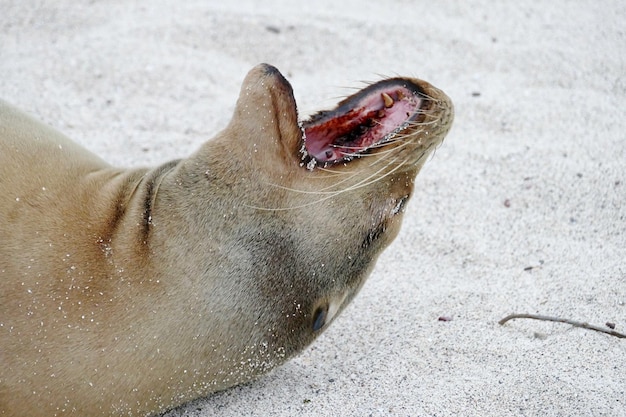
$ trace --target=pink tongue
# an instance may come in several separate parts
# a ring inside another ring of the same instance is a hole
[[[319,162],[330,162],[348,159],[388,139],[387,136],[400,128],[415,115],[422,101],[414,93],[403,87],[395,90],[384,91],[376,90],[360,100],[352,109],[347,112],[305,127],[306,140],[305,144],[308,154]]]

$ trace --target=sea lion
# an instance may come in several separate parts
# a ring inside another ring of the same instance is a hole
[[[341,102],[335,110],[321,112],[300,124],[290,83],[273,66],[259,65],[246,76],[232,120],[224,130],[189,157],[151,169],[115,169],[55,131],[5,104],[0,105],[0,406],[2,416],[148,416],[257,377],[301,351],[319,335],[356,294],[380,254],[396,235],[417,174],[433,149],[440,144],[452,124],[453,108],[448,96],[424,81],[404,78],[387,79],[371,85]]]

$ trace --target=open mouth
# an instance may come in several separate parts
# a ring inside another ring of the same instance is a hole
[[[368,153],[388,143],[423,113],[422,106],[428,101],[419,86],[406,79],[396,78],[382,81],[369,86],[339,103],[335,110],[318,112],[302,125],[305,134],[303,154],[307,167],[311,168],[317,164],[327,165],[350,160]]]

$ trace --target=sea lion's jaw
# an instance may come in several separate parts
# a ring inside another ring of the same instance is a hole
[[[452,121],[452,105],[447,96],[429,84],[420,80],[400,78],[393,78],[373,84],[341,102],[335,110],[319,112],[303,123],[305,135],[304,144],[301,150],[304,163],[310,170],[319,165],[326,167],[383,151],[400,144],[405,147],[408,142],[413,142],[411,149],[419,148],[430,150],[442,141]]]
[[[242,161],[261,171],[258,164],[264,165],[267,170],[273,172],[282,168],[289,168],[296,165],[298,161],[294,156],[299,145],[302,140],[302,130],[298,123],[297,109],[291,85],[275,67],[267,64],[260,64],[252,69],[245,77],[232,120],[224,135],[229,138],[225,145],[229,148],[229,154],[240,153],[236,156]]]

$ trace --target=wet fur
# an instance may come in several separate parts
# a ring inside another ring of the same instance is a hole
[[[231,124],[188,158],[150,170],[122,170],[113,168],[55,131],[0,102],[0,363],[0,416],[62,416],[151,415],[261,375],[305,348],[320,332],[312,329],[318,310],[330,311],[324,329],[360,289],[380,253],[398,233],[404,204],[412,192],[414,179],[426,158],[442,140],[452,120],[452,106],[445,95],[426,83],[417,80],[433,98],[423,120],[372,153],[343,164],[309,170],[302,166],[302,137],[291,87],[275,68],[262,64],[247,74]]]

